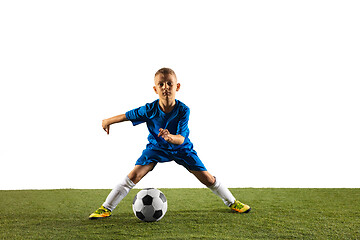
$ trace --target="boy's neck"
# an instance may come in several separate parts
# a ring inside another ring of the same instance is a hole
[[[159,99],[159,105],[161,110],[166,113],[170,113],[174,108],[176,104],[176,103],[175,99],[169,100],[171,99],[165,99],[167,100],[161,99]]]

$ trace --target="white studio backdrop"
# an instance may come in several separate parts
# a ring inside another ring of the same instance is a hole
[[[112,188],[129,172],[145,147],[148,133],[145,124],[133,127],[130,122],[113,125],[109,137],[101,128],[102,119],[117,115],[156,99],[157,95],[152,90],[154,73],[163,66],[174,69],[182,86],[176,97],[190,107],[190,138],[209,171],[231,187],[359,187],[360,133],[360,31],[360,3],[356,1],[107,1],[36,1],[0,1],[0,101],[1,106],[0,129],[0,159],[2,168],[0,176],[0,189],[107,188]],[[192,175],[173,162],[159,165],[136,187],[203,187]]]

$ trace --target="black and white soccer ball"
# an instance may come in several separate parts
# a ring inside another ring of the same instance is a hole
[[[136,217],[143,221],[147,222],[151,222],[158,221],[163,218],[167,210],[167,200],[164,194],[160,190],[153,188],[148,188],[140,191],[137,194],[134,198],[132,208],[133,206],[133,211]]]

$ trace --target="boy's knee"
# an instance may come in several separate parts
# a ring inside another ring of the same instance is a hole
[[[141,180],[141,177],[139,175],[133,174],[129,174],[128,176],[131,181],[136,184]]]
[[[216,178],[214,176],[210,175],[207,177],[207,184],[204,184],[208,187],[209,187],[215,184]]]
[[[136,184],[150,171],[154,168],[155,164],[154,163],[150,163],[152,164],[141,166],[143,165],[136,165],[132,171],[128,174],[129,179],[134,183]]]
[[[208,187],[214,185],[215,181],[216,181],[214,176],[209,173],[210,172],[204,171],[192,171],[192,172],[198,179],[201,183]]]
[[[131,181],[136,184],[143,178],[145,174],[141,173],[143,172],[138,172],[135,171],[131,172],[128,176]]]

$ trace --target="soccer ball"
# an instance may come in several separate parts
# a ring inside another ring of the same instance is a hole
[[[158,221],[163,218],[167,210],[167,200],[164,194],[160,190],[153,188],[148,188],[140,191],[137,194],[134,198],[132,208],[133,206],[133,211],[136,217],[143,221],[147,222],[151,222]]]

